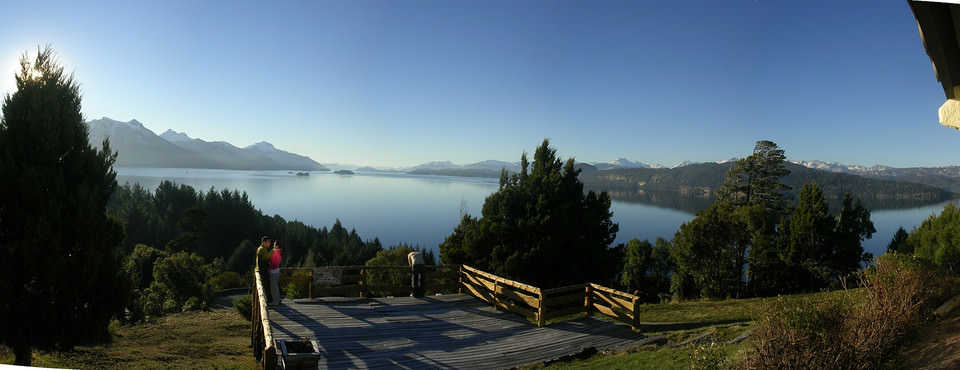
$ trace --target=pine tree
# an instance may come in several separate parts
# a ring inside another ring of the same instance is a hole
[[[736,206],[760,204],[769,209],[782,213],[786,212],[787,200],[779,191],[791,189],[779,180],[791,172],[784,167],[786,160],[784,152],[775,142],[763,140],[756,143],[753,153],[746,158],[738,160],[728,172],[726,181],[717,192],[718,201],[727,201]]]
[[[78,85],[56,62],[52,50],[48,47],[38,53],[33,63],[25,56],[20,59],[21,71],[15,76],[17,91],[4,97],[0,125],[0,254],[6,262],[0,270],[0,342],[14,350],[17,364],[30,365],[32,349],[65,349],[83,341],[109,338],[107,327],[110,319],[121,313],[128,289],[120,275],[123,229],[119,221],[105,213],[106,205],[117,185],[112,165],[115,159],[106,141],[100,151],[89,145],[87,128],[80,111],[81,99]]]
[[[805,276],[801,280],[801,285],[808,289],[813,289],[825,286],[831,275],[829,260],[832,253],[829,243],[833,233],[834,220],[828,213],[828,206],[824,199],[823,193],[816,183],[808,183],[803,186],[799,195],[799,202],[790,221],[789,250],[785,260]]]
[[[858,270],[862,263],[871,259],[873,255],[864,252],[861,244],[863,240],[871,238],[876,231],[874,225],[870,219],[870,211],[863,206],[859,199],[854,204],[852,196],[848,193],[843,196],[841,211],[837,218],[834,233],[831,261],[834,275],[846,275]]]
[[[737,297],[744,293],[742,277],[745,264],[745,249],[748,244],[745,231],[745,225],[735,216],[731,205],[725,202],[715,202],[711,207],[701,212],[692,220],[683,224],[673,239],[673,254],[681,279],[689,281],[674,281],[673,296],[680,298],[707,297],[714,298]],[[689,291],[691,282],[697,291]]]
[[[903,227],[899,227],[888,245],[887,250],[888,253],[903,253],[912,254],[913,250],[912,246],[907,242],[909,235]]]
[[[557,158],[555,150],[549,147],[549,141],[545,140],[536,150],[531,170],[525,152],[521,157],[521,172],[510,176],[502,172],[499,189],[485,200],[479,221],[466,214],[457,229],[439,246],[444,263],[486,263],[490,271],[499,275],[544,288],[591,281],[606,282],[614,276],[620,256],[615,256],[617,250],[608,248],[614,239],[619,226],[611,221],[610,198],[606,193],[585,192],[572,158],[564,162]]]

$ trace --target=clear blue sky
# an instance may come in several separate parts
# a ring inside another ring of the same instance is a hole
[[[123,121],[137,119],[159,134],[168,128],[210,141],[221,139],[242,147],[263,140],[318,161],[405,167],[436,159],[467,163],[490,159],[514,161],[548,137],[560,156],[587,162],[606,162],[619,157],[668,165],[684,160],[711,161],[748,155],[757,139],[778,142],[791,160],[821,160],[863,165],[920,166],[960,165],[960,132],[938,125],[937,109],[945,99],[921,43],[914,18],[906,1],[565,1],[388,1],[105,1],[87,2],[5,1],[0,6],[0,92],[12,92],[19,55],[50,43],[81,84],[85,116],[90,120],[104,116]]]

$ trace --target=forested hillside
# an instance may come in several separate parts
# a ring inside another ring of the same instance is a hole
[[[600,171],[585,171],[580,174],[580,178],[588,189],[609,191],[613,196],[630,197],[642,196],[646,193],[671,192],[681,195],[705,198],[713,198],[716,191],[723,183],[731,164],[704,163],[669,169],[653,169],[647,168],[615,169]],[[895,207],[897,203],[914,201],[931,202],[946,200],[954,196],[951,192],[937,187],[909,182],[876,179],[847,174],[817,170],[786,162],[785,167],[791,173],[783,178],[783,183],[789,187],[783,194],[794,199],[804,183],[815,182],[821,187],[826,200],[837,205],[846,192],[861,200],[870,209]]]

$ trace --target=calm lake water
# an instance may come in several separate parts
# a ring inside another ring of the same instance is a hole
[[[404,243],[430,248],[436,251],[440,242],[454,230],[464,212],[479,217],[485,197],[498,189],[498,179],[414,175],[393,173],[358,172],[354,175],[340,175],[329,172],[315,172],[308,176],[299,176],[287,171],[250,171],[138,168],[116,168],[119,183],[139,183],[147,189],[155,189],[164,180],[189,185],[200,191],[228,189],[246,192],[254,205],[267,215],[279,215],[287,220],[298,220],[314,227],[332,226],[337,218],[347,229],[355,229],[362,239],[371,240],[376,237],[386,246]],[[613,221],[621,225],[615,243],[624,243],[633,238],[654,240],[658,236],[670,240],[681,224],[694,218],[693,213],[640,203],[614,200],[612,204]],[[939,214],[946,202],[922,207],[892,210],[874,210],[870,216],[877,230],[872,239],[863,242],[865,250],[876,255],[882,254],[897,228],[902,226],[908,231],[934,213]]]

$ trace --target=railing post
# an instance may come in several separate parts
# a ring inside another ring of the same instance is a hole
[[[591,314],[592,306],[592,285],[588,283],[585,287],[584,310],[585,315],[588,316]]]
[[[493,294],[495,305],[500,309],[502,309],[502,305],[500,297],[500,293],[501,289],[500,284],[500,280],[498,279],[494,279],[494,289]]]
[[[639,301],[639,297],[636,297],[632,299],[632,303],[633,307],[632,306],[633,316],[633,325],[632,325],[634,330],[638,330],[640,321],[639,316],[639,308],[640,306]]]
[[[542,290],[539,294],[538,304],[537,311],[537,324],[539,328],[545,326],[545,318],[544,320],[545,309],[544,304],[545,300],[545,296]]]
[[[265,292],[261,292],[262,284],[262,276],[260,272],[254,271],[254,294],[255,294],[253,306],[255,310],[252,316],[254,328],[253,332],[256,337],[254,340],[254,350],[255,356],[261,363],[262,368],[267,369],[275,369],[277,365],[276,350],[270,325],[268,312],[267,312]]]
[[[253,350],[255,359],[259,361],[262,356],[262,351],[263,345],[261,344],[263,339],[261,328],[260,311],[258,295],[259,289],[257,279],[254,278],[252,294],[251,315],[251,346]],[[259,274],[255,270],[253,274]]]
[[[458,293],[461,294],[463,293],[463,289],[464,279],[463,279],[465,272],[463,266],[464,265],[460,265],[457,270],[458,274]]]
[[[361,266],[360,271],[360,279],[359,283],[360,287],[360,298],[365,298],[367,294],[366,295],[367,285],[367,272],[365,268]]]

